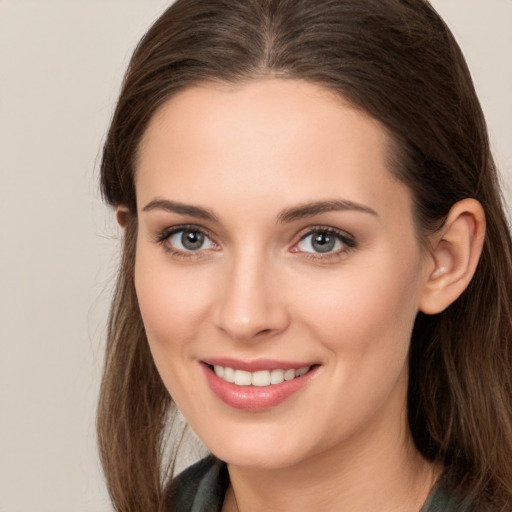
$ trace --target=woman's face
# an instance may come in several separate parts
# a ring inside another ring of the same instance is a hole
[[[409,190],[392,176],[387,163],[388,137],[380,124],[320,87],[303,81],[268,79],[235,86],[208,85],[186,89],[169,100],[153,118],[142,141],[137,163],[136,182],[139,222],[135,274],[137,294],[152,354],[166,387],[193,429],[214,454],[235,465],[258,467],[284,467],[324,454],[338,454],[361,443],[367,447],[402,439],[406,430],[407,357],[412,328],[426,279],[424,254],[416,238]]]

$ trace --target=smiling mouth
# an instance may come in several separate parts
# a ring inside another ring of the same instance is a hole
[[[286,381],[290,381],[303,376],[313,367],[309,366],[296,369],[284,369],[262,370],[252,372],[218,365],[211,366],[216,376],[226,382],[240,386],[252,386],[263,387],[280,384]]]
[[[319,373],[321,365],[314,363],[302,367],[299,362],[296,369],[289,363],[280,363],[276,361],[262,360],[250,362],[228,360],[215,360],[201,361],[201,365],[208,384],[213,393],[226,404],[234,408],[254,412],[264,411],[281,403],[308,385]]]

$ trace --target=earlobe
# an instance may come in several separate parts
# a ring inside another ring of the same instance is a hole
[[[125,206],[120,205],[118,206],[117,206],[115,214],[116,214],[116,218],[117,222],[122,228],[126,228],[127,225],[130,219],[130,213],[129,208]]]
[[[485,237],[485,214],[480,203],[474,199],[465,199],[456,203],[451,209],[442,228],[432,236],[431,266],[420,302],[420,311],[427,314],[436,314],[444,310],[460,296],[469,284],[476,270],[481,253]]]

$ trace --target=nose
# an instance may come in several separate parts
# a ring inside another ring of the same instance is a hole
[[[289,324],[289,315],[283,297],[282,281],[279,277],[279,269],[269,264],[264,258],[254,254],[244,254],[234,259],[228,267],[221,281],[215,315],[216,327],[233,339],[245,342],[251,342],[277,335],[285,330]]]

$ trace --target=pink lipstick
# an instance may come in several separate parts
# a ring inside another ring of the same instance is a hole
[[[218,398],[231,407],[257,412],[276,406],[303,388],[318,373],[319,365],[314,363],[294,363],[271,360],[240,361],[227,358],[222,359],[216,358],[201,361],[201,365],[210,388]]]

